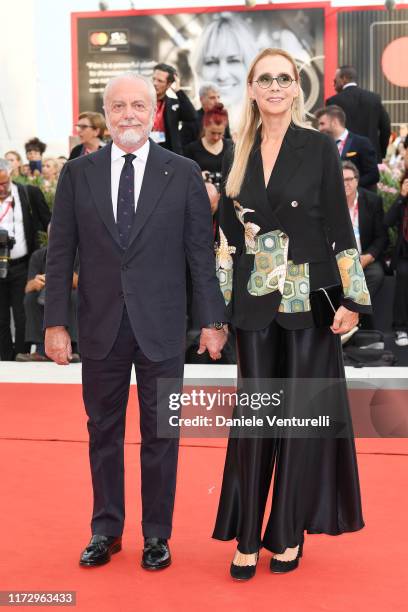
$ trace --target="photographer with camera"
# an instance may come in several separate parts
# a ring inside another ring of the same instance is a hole
[[[29,258],[31,254],[37,247],[37,235],[39,230],[46,230],[51,217],[49,209],[41,191],[36,186],[16,184],[11,181],[12,166],[10,162],[0,158],[0,357],[3,361],[14,360],[16,353],[24,353],[28,350],[25,343],[25,321],[24,300]],[[13,348],[10,325],[10,309],[12,309],[15,328],[15,344]]]

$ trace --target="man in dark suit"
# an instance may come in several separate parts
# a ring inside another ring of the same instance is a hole
[[[56,193],[47,259],[47,287],[45,311],[46,354],[59,364],[69,364],[72,343],[66,330],[69,320],[69,301],[75,252],[79,249],[78,336],[82,362],[83,392],[90,437],[90,457],[94,497],[91,541],[81,555],[80,564],[86,566],[100,565],[109,561],[112,553],[120,550],[124,519],[124,445],[125,417],[132,365],[135,365],[140,412],[141,440],[142,528],[145,541],[141,566],[153,570],[167,567],[171,560],[168,542],[171,532],[177,468],[178,439],[158,437],[158,425],[170,415],[157,405],[160,393],[157,388],[159,379],[172,379],[178,392],[182,385],[186,324],[186,256],[192,273],[201,336],[199,352],[209,351],[212,358],[219,359],[226,339],[225,305],[216,280],[210,205],[200,170],[196,164],[157,145],[149,137],[156,108],[156,95],[151,81],[135,73],[125,73],[107,83],[104,95],[105,114],[113,142],[97,152],[68,162],[63,168]]]
[[[386,246],[387,236],[384,227],[384,215],[382,197],[358,186],[359,173],[357,167],[350,161],[343,161],[343,177],[348,206],[358,249],[360,254],[360,260],[366,280],[372,303],[384,280],[384,271],[382,257]],[[362,322],[363,327],[372,327],[371,315],[363,315]]]
[[[377,152],[377,161],[381,162],[386,155],[391,131],[390,118],[381,101],[381,97],[377,94],[364,89],[357,85],[357,71],[351,66],[341,66],[335,73],[334,84],[337,94],[327,99],[326,104],[340,106],[346,114],[346,126],[350,131],[362,136],[368,137]]]
[[[154,69],[152,81],[157,95],[157,104],[151,137],[154,141],[165,148],[182,155],[182,143],[179,128],[179,122],[196,122],[196,111],[188,96],[184,93],[180,87],[180,80],[175,69],[169,65],[162,63],[156,65]],[[169,97],[166,93],[170,88],[177,97]]]
[[[205,113],[213,109],[215,105],[222,102],[219,89],[214,83],[202,84],[199,90],[199,95],[201,106],[196,112],[197,130],[197,139],[201,136],[203,125],[203,121]],[[228,122],[225,129],[224,137],[230,139],[232,138]]]
[[[352,161],[359,171],[359,186],[376,192],[376,186],[379,180],[379,173],[375,150],[368,138],[349,132],[345,126],[346,119],[344,111],[338,106],[333,105],[321,109],[316,112],[316,117],[319,131],[326,133],[335,139],[341,159]]]
[[[2,360],[14,360],[16,353],[26,353],[28,349],[25,342],[25,321],[24,298],[30,254],[38,247],[38,230],[46,231],[51,215],[42,192],[36,186],[16,184],[11,181],[12,166],[6,159],[0,159],[0,227],[3,237],[9,236],[15,241],[11,249],[7,275],[4,278],[5,266],[0,276],[0,355]],[[13,347],[10,326],[10,308],[12,308],[15,328],[15,342]]]

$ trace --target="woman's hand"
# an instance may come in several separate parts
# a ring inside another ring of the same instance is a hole
[[[405,179],[402,184],[401,189],[401,194],[404,198],[405,197],[408,195],[408,179]]]
[[[349,310],[341,305],[335,314],[332,326],[330,328],[334,334],[343,334],[349,331],[358,324],[359,314],[355,312]]]

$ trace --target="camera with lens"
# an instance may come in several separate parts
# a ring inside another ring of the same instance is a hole
[[[222,174],[219,172],[211,172],[207,171],[206,173],[205,171],[205,182],[208,182],[213,184],[216,188],[219,193],[220,191],[221,186]]]
[[[7,277],[10,257],[10,250],[14,247],[15,243],[15,238],[9,235],[8,231],[4,229],[0,229],[0,278],[4,279]]]

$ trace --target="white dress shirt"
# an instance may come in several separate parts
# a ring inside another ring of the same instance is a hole
[[[7,230],[9,235],[15,238],[16,242],[10,253],[11,259],[16,259],[24,256],[28,254],[27,242],[26,241],[23,220],[22,207],[17,186],[13,183],[11,183],[11,191],[10,196],[0,203],[0,228]],[[11,204],[14,199],[14,210]]]
[[[344,89],[348,88],[346,87],[357,86],[357,83],[355,82],[350,82],[343,85],[343,89]]]
[[[114,217],[116,223],[117,215],[117,208],[118,192],[121,172],[125,162],[124,155],[127,153],[121,149],[114,143],[112,143],[111,152],[111,193]],[[132,152],[137,157],[133,160],[134,172],[134,184],[135,210],[136,210],[141,188],[147,160],[150,148],[150,143],[148,139],[147,142],[138,149]]]
[[[346,128],[341,135],[336,139],[336,143],[339,151],[340,156],[341,156],[346,141],[348,136],[349,132]]]

